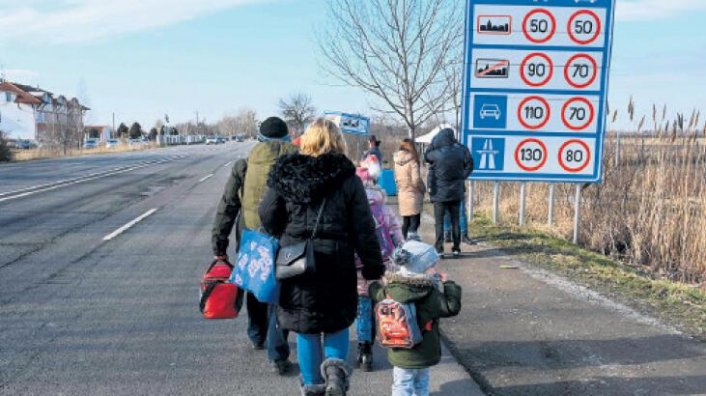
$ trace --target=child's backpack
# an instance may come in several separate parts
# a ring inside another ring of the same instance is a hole
[[[375,221],[376,233],[380,246],[383,259],[389,259],[392,255],[395,249],[395,245],[392,239],[391,230],[386,221],[385,212],[383,203],[375,202],[371,202],[370,205],[371,212]]]
[[[229,281],[234,266],[227,261],[214,260],[204,275],[201,282],[200,293],[200,301],[199,305],[200,311],[205,319],[232,319],[237,317],[242,304],[242,296],[239,297],[238,286]]]
[[[379,340],[381,345],[388,348],[394,348],[411,349],[422,341],[422,333],[417,321],[416,308],[414,304],[407,303],[405,304],[398,302],[388,296],[376,306],[376,320],[378,327]]]

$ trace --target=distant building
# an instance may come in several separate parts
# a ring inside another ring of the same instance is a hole
[[[97,138],[103,141],[113,138],[113,131],[111,127],[106,125],[86,125],[84,128],[84,140],[88,138]]]
[[[11,83],[3,81],[0,85],[0,130],[4,132],[8,138],[15,140],[26,139],[36,139],[36,109],[43,103],[40,99],[33,96]]]
[[[7,81],[0,81],[0,130],[4,131],[12,139],[28,139],[51,145],[67,146],[80,144],[83,138],[84,124],[84,117],[89,108],[83,105],[75,98],[70,99],[39,88]]]

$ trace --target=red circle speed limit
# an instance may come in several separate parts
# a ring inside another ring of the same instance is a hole
[[[549,103],[544,97],[536,96],[530,96],[521,101],[517,110],[517,116],[521,125],[527,129],[534,130],[540,129],[547,124],[551,116],[551,109]]]
[[[570,39],[574,42],[581,45],[589,45],[597,40],[601,32],[602,27],[599,16],[594,12],[590,10],[582,10],[575,13],[570,17],[567,28]]]
[[[528,85],[532,87],[540,87],[547,84],[552,79],[554,71],[554,65],[550,57],[544,53],[537,52],[529,54],[525,57],[520,66],[520,75],[523,81]]]
[[[565,102],[562,108],[562,113],[561,113],[563,124],[569,129],[573,131],[581,131],[591,125],[595,117],[595,112],[593,104],[585,98],[581,97],[574,97]]]
[[[575,173],[582,171],[589,165],[591,158],[590,148],[584,141],[576,139],[572,139],[567,141],[560,147],[558,157],[559,163],[562,168],[568,172]]]
[[[534,172],[540,170],[545,164],[547,160],[547,149],[545,144],[540,140],[533,138],[529,138],[522,141],[518,144],[514,154],[514,157],[517,165],[522,169],[528,172]]]
[[[565,79],[572,87],[581,89],[591,86],[595,81],[598,75],[598,68],[597,61],[590,55],[581,53],[575,55],[568,60],[564,68],[564,75]]]
[[[533,43],[540,44],[545,43],[550,40],[556,32],[556,20],[553,14],[549,11],[545,9],[539,8],[528,13],[523,20],[523,31],[526,38]]]

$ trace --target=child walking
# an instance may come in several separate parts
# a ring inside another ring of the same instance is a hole
[[[356,170],[356,174],[363,181],[372,214],[376,224],[376,232],[380,245],[383,260],[388,270],[394,269],[391,258],[395,248],[402,244],[403,239],[400,224],[392,209],[385,205],[386,196],[382,189],[377,184],[381,169],[378,160],[375,155],[369,155]],[[373,363],[372,347],[375,337],[375,321],[373,309],[374,304],[368,296],[368,282],[362,276],[362,264],[357,259],[358,273],[358,309],[356,321],[356,329],[358,344],[358,357],[357,362],[362,371],[371,371]]]
[[[369,297],[378,304],[378,315],[385,313],[396,320],[388,328],[381,317],[380,333],[381,343],[385,346],[386,341],[398,345],[405,345],[408,347],[392,347],[388,349],[388,360],[394,366],[392,396],[429,396],[430,367],[438,364],[441,358],[441,349],[439,327],[439,318],[455,316],[460,312],[462,288],[452,281],[448,280],[446,274],[437,272],[435,266],[439,258],[433,246],[416,241],[408,241],[394,253],[393,260],[400,268],[395,272],[387,272],[383,280],[384,286],[376,281],[369,286]],[[394,328],[406,319],[410,318],[406,329]]]

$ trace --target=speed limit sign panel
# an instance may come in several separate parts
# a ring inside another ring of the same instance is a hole
[[[472,58],[472,68],[471,83],[474,88],[540,90],[544,91],[551,90],[557,91],[578,90],[585,92],[600,92],[601,84],[600,76],[603,62],[603,53],[595,51],[545,51],[519,50],[509,52],[505,50],[483,48],[475,51]],[[496,78],[488,70],[503,64],[504,78]]]
[[[611,54],[615,0],[466,0],[466,37],[462,126],[465,141],[472,153],[476,167],[471,179],[488,180],[600,182],[602,173],[602,161],[607,112],[606,100]]]
[[[498,1],[485,3],[517,3],[525,6],[482,4],[478,1],[474,11],[475,17],[471,22],[474,35],[473,39],[476,44],[487,45],[505,45],[509,42],[516,45],[537,46],[579,46],[599,49],[606,44],[606,23],[607,11],[606,7],[593,7],[598,1],[570,0],[572,1],[548,1],[541,4],[529,6],[530,1]],[[559,3],[571,5],[558,7]]]
[[[600,104],[600,97],[595,95],[559,95],[508,93],[503,95],[472,94],[467,102],[470,106],[467,111],[475,116],[470,121],[470,128],[474,130],[506,130],[552,134],[569,133],[584,136],[588,135],[595,136],[598,126],[597,116]]]
[[[595,139],[586,139],[555,137],[524,137],[516,136],[499,138],[493,135],[481,136],[471,136],[468,144],[474,158],[476,178],[481,180],[494,179],[501,173],[500,180],[513,180],[527,174],[534,175],[544,175],[550,177],[562,177],[568,174],[578,178],[592,175],[596,159],[594,148],[596,144]]]

